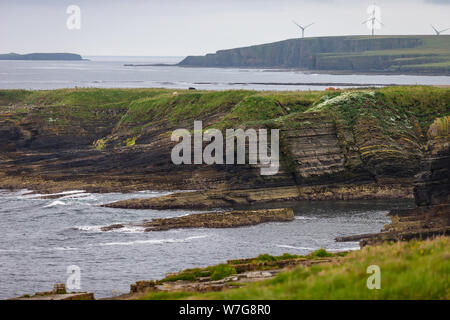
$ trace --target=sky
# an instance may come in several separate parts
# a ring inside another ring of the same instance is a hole
[[[219,50],[271,42],[299,37],[301,31],[291,22],[294,20],[301,24],[316,23],[306,31],[306,36],[368,35],[371,31],[362,22],[368,18],[367,9],[374,1],[353,0],[190,0],[0,0],[0,53],[61,52],[72,52],[87,56],[91,55],[142,56],[174,56],[201,55]],[[385,35],[414,34],[433,34],[430,24],[434,24],[441,29],[450,28],[450,0],[377,0],[376,5],[381,9],[381,19],[384,26],[375,33]],[[80,10],[80,29],[71,29],[67,28],[67,20],[73,18],[66,12],[69,5],[77,5]]]

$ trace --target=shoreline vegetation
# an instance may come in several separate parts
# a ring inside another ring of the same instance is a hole
[[[450,272],[449,237],[439,237],[431,240],[413,240],[408,242],[386,243],[374,246],[370,246],[351,252],[346,251],[333,253],[320,249],[305,256],[300,256],[285,254],[278,257],[263,254],[253,259],[231,260],[224,264],[203,268],[185,270],[179,273],[169,274],[163,279],[156,281],[140,281],[131,286],[130,293],[105,299],[176,300],[238,300],[317,299],[354,299],[358,300],[375,299],[409,299],[446,300],[450,299],[449,276]],[[366,270],[371,265],[379,265],[381,272],[381,289],[368,290],[367,279],[370,275]]]
[[[409,299],[449,299],[448,237],[424,240],[450,234],[450,225],[448,164],[450,157],[450,89],[424,86],[397,87],[301,92],[261,92],[240,90],[216,91],[201,91],[154,89],[72,89],[41,91],[0,90],[0,189],[28,189],[43,193],[54,193],[70,190],[85,190],[89,192],[125,192],[137,190],[193,190],[150,199],[135,199],[109,204],[108,207],[133,209],[224,208],[248,210],[251,206],[302,200],[401,199],[414,197],[417,207],[406,211],[391,211],[391,223],[376,235],[361,235],[359,239],[363,249],[349,254],[332,254],[319,250],[306,257],[291,256],[273,257],[265,255],[252,259],[170,275],[173,292],[159,292],[161,283],[148,281],[136,284],[131,291],[146,293],[141,298],[155,299],[170,298],[253,299],[302,298]],[[174,144],[170,139],[170,133],[177,128],[190,128],[195,120],[202,120],[205,128],[253,128],[280,129],[280,172],[273,176],[260,176],[258,167],[250,165],[172,165],[169,153]],[[385,278],[383,290],[369,290],[365,288],[366,266],[379,262]],[[209,293],[192,297],[192,290],[207,290],[206,283],[215,288],[241,287],[241,282],[269,279],[268,282],[250,284],[235,290]],[[283,268],[298,266],[295,270],[285,272]],[[176,227],[180,220],[169,220]],[[195,221],[195,228],[206,221]]]

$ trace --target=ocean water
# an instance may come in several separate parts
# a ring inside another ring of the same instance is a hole
[[[342,88],[362,86],[380,86],[392,84],[405,85],[450,85],[450,76],[380,75],[337,75],[306,73],[299,71],[294,71],[263,69],[211,68],[190,68],[171,66],[151,66],[131,67],[124,64],[176,64],[184,57],[85,57],[90,61],[0,61],[0,89],[51,89],[81,87],[116,88],[169,88],[186,89],[190,87],[207,90],[243,89],[262,90],[322,90],[331,86]]]
[[[8,298],[52,289],[54,283],[67,281],[67,266],[75,265],[81,268],[81,290],[94,292],[96,297],[114,296],[113,290],[117,290],[117,294],[129,292],[129,285],[139,280],[161,279],[168,272],[179,271],[186,268],[201,267],[224,262],[229,259],[253,257],[263,253],[278,255],[287,252],[294,254],[305,254],[322,247],[332,251],[359,249],[358,242],[336,243],[334,238],[339,236],[375,232],[380,230],[389,220],[386,214],[392,208],[412,207],[412,202],[403,201],[302,202],[276,205],[294,207],[295,221],[283,223],[268,223],[247,227],[224,229],[183,229],[146,233],[139,227],[121,229],[109,232],[101,232],[100,227],[117,223],[141,222],[146,219],[177,216],[200,212],[188,210],[135,210],[104,208],[99,205],[119,200],[138,197],[154,197],[169,193],[145,191],[127,194],[114,193],[104,194],[94,194],[77,191],[67,192],[57,199],[43,199],[24,190],[16,192],[0,191],[0,294],[0,299]]]

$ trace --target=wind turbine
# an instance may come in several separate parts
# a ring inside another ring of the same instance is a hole
[[[375,5],[373,5],[372,8],[371,16],[361,24],[367,24],[369,21],[371,25],[372,36],[374,36],[375,32],[375,27],[377,23],[384,26],[384,25],[377,17],[377,11],[378,7]],[[368,9],[369,10],[370,6]],[[379,11],[378,14],[379,16]]]
[[[305,30],[314,24],[314,22],[306,26],[303,26],[299,24],[293,20],[293,23],[297,25],[302,31],[302,38],[304,38],[304,34]]]
[[[441,35],[442,33],[448,30],[450,30],[450,28],[445,29],[440,31],[437,29],[432,25],[431,26],[434,30],[435,31],[437,36]]]

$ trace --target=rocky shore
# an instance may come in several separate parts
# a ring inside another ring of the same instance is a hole
[[[374,90],[335,92],[301,92],[263,93],[250,91],[196,92],[159,89],[73,89],[46,91],[0,90],[0,189],[27,189],[45,193],[54,193],[70,190],[84,190],[88,192],[128,192],[142,190],[201,190],[205,193],[193,193],[155,200],[149,204],[136,199],[135,204],[127,203],[127,207],[187,208],[190,201],[200,208],[231,207],[235,204],[265,201],[402,198],[412,198],[413,176],[419,172],[419,165],[427,139],[424,134],[433,119],[446,112],[450,94],[449,88],[417,87],[395,87]],[[191,128],[194,120],[203,120],[203,128],[278,128],[280,132],[280,170],[275,176],[261,176],[258,165],[173,165],[170,156],[174,143],[170,139],[171,131],[180,128]]]
[[[189,269],[178,272],[168,273],[165,278],[158,280],[138,281],[134,284],[130,284],[130,293],[104,299],[106,300],[132,300],[141,298],[150,293],[174,293],[179,292],[200,293],[220,291],[229,289],[238,288],[253,283],[270,279],[278,275],[279,273],[288,271],[300,266],[305,267],[340,262],[342,258],[348,254],[348,252],[332,253],[327,252],[322,249],[305,256],[301,256],[285,254],[281,256],[260,255],[254,258],[230,260],[223,264],[201,268]]]
[[[338,238],[337,241],[360,241],[362,246],[374,244],[388,241],[402,241],[414,239],[422,239],[431,238],[444,235],[450,235],[450,117],[437,118],[428,130],[428,143],[426,147],[425,155],[421,162],[420,171],[416,177],[414,185],[414,194],[417,207],[413,209],[405,210],[393,210],[389,212],[391,223],[384,228],[380,233],[369,234]]]
[[[156,219],[138,224],[133,224],[135,226],[145,227],[145,232],[156,231],[163,231],[172,229],[187,228],[230,228],[255,225],[268,222],[286,222],[294,220],[294,214],[292,208],[285,208],[283,209],[246,210],[244,211],[215,212],[192,214],[180,217]],[[101,231],[109,231],[124,228],[126,225],[118,224],[109,226],[103,227],[102,226]]]
[[[293,201],[332,200],[351,200],[374,199],[404,199],[411,198],[412,186],[409,187],[401,184],[377,184],[347,185],[332,185],[301,187],[300,186],[237,190],[228,190],[230,189],[199,191],[177,193],[155,198],[124,200],[104,205],[105,207],[116,208],[139,209],[203,209],[245,207],[250,207],[254,204],[274,203],[278,202]]]

